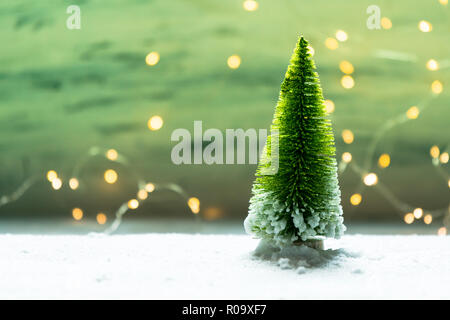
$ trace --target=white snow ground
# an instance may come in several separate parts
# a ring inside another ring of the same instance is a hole
[[[434,236],[382,236],[350,235],[338,240],[327,240],[325,244],[329,251],[322,253],[306,248],[276,253],[266,248],[256,257],[253,253],[259,241],[244,235],[143,234],[139,235],[90,236],[70,235],[63,236],[15,235],[0,235],[0,298],[65,299],[413,299],[450,299],[450,238]]]

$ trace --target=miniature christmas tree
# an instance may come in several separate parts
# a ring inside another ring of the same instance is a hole
[[[284,79],[271,128],[271,134],[268,138],[265,150],[259,163],[250,201],[249,212],[244,224],[246,232],[262,239],[267,239],[279,246],[305,242],[324,237],[339,238],[346,229],[343,223],[340,189],[338,183],[334,141],[331,124],[326,115],[321,88],[315,66],[308,48],[308,43],[304,38],[300,37]],[[278,169],[276,173],[267,175],[266,171],[271,162],[278,161]]]

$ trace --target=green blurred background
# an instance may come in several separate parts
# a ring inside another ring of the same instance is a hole
[[[203,128],[255,128],[267,129],[270,124],[283,77],[299,34],[303,34],[312,44],[325,98],[334,101],[335,109],[330,115],[334,125],[338,160],[344,152],[351,152],[354,162],[368,172],[375,172],[390,194],[411,206],[432,210],[449,208],[448,163],[431,164],[430,149],[435,144],[442,154],[449,149],[450,51],[450,7],[444,0],[376,1],[355,0],[339,1],[260,0],[255,11],[244,10],[243,0],[108,0],[37,1],[1,0],[0,8],[0,195],[13,193],[29,176],[38,176],[38,181],[21,198],[0,208],[0,218],[70,217],[73,206],[83,208],[86,218],[94,217],[100,210],[110,217],[123,202],[137,195],[135,172],[144,180],[159,183],[173,182],[181,186],[189,195],[201,199],[201,216],[207,219],[244,219],[256,165],[173,165],[170,158],[172,130],[184,127],[193,132],[193,120],[203,120]],[[347,168],[340,176],[345,216],[347,220],[383,220],[402,221],[404,214],[374,187],[362,187],[360,175]],[[183,217],[192,215],[183,198],[173,192],[156,192],[129,217]],[[73,170],[93,146],[106,149],[113,148],[128,159],[128,167],[100,157],[90,159],[79,174],[80,188],[73,192],[66,184]],[[418,106],[421,111],[418,118],[396,125],[382,136],[372,155],[367,148],[382,126],[389,121],[405,114],[411,106]],[[367,29],[367,7],[373,4],[380,6],[382,16],[390,19],[392,26],[374,30]],[[81,30],[70,30],[66,28],[67,8],[71,3],[81,7]],[[351,90],[342,87],[339,63],[344,60],[352,62],[355,85]],[[344,30],[349,38],[331,51],[325,44],[326,38],[335,38],[336,30]],[[61,190],[53,190],[44,175],[51,169],[57,171],[64,184]],[[160,130],[150,131],[146,122],[154,115],[162,116],[164,124]],[[117,183],[108,186],[103,179],[105,169],[115,169],[119,176]],[[385,170],[377,166],[378,157],[384,153],[390,154],[391,163]],[[159,52],[160,62],[149,67],[144,61],[149,52]],[[233,70],[226,65],[230,55],[237,55],[242,59],[239,68]],[[354,133],[354,142],[346,145],[340,135],[346,128]],[[358,191],[363,199],[360,205],[352,207],[348,198]],[[420,19],[432,23],[432,32],[421,32],[418,27]],[[436,79],[444,86],[441,94],[432,94],[430,87]],[[426,69],[428,59],[436,59],[440,67],[435,72]],[[365,158],[369,155],[373,164],[364,169]]]

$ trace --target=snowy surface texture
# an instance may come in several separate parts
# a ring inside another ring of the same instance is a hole
[[[346,299],[407,299],[450,298],[450,238],[433,236],[367,236],[359,235],[345,236],[339,240],[329,240],[325,242],[326,251],[319,251],[306,247],[290,247],[281,251],[247,236],[239,235],[144,234],[140,235],[92,236],[69,235],[65,236],[0,235],[0,298],[79,299],[117,298],[122,299]]]

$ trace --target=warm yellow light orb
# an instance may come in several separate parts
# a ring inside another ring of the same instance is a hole
[[[420,219],[423,215],[423,209],[421,208],[416,208],[415,210],[414,208],[413,214],[416,219]]]
[[[344,152],[342,155],[342,160],[346,163],[347,163],[351,162],[352,158],[352,154],[349,152]]]
[[[148,128],[153,131],[160,130],[163,125],[163,119],[159,116],[155,115],[157,116],[152,116],[148,121]]]
[[[418,25],[419,30],[423,32],[428,32],[432,31],[432,27],[431,23],[427,22],[429,21],[421,20]]]
[[[404,219],[405,223],[410,224],[412,224],[414,221],[414,215],[411,213],[407,213],[404,217]]]
[[[388,18],[387,17],[383,17],[380,22],[382,27],[382,28],[387,30],[392,28],[392,21]]]
[[[366,186],[371,186],[376,185],[378,181],[378,177],[377,176],[375,173],[370,173],[366,175],[365,175],[363,179],[364,184],[368,185]]]
[[[139,206],[139,201],[136,199],[132,199],[128,201],[128,205],[129,209],[132,209],[133,210],[138,208]]]
[[[349,62],[345,60],[340,62],[339,67],[341,71],[342,72],[346,74],[352,74],[354,72],[354,68],[353,65]]]
[[[439,228],[437,233],[439,236],[443,236],[447,235],[447,229],[444,227],[440,227],[442,228]]]
[[[435,71],[439,69],[439,65],[437,61],[433,59],[431,59],[427,61],[426,66],[427,69],[433,71]]]
[[[387,154],[383,154],[379,157],[378,162],[379,167],[383,168],[387,168],[390,164],[390,156]]]
[[[432,215],[430,214],[426,214],[424,217],[424,223],[427,224],[431,224],[432,220]]]
[[[342,87],[346,89],[350,89],[354,87],[355,83],[355,82],[352,76],[348,75],[346,75],[341,78],[341,83]]]
[[[439,0],[440,4],[445,5],[449,4],[448,3],[448,0]]]
[[[98,213],[96,217],[97,223],[101,225],[104,225],[107,221],[107,216],[103,213]]]
[[[342,135],[343,141],[347,144],[351,144],[354,140],[354,135],[352,131],[347,129],[346,129],[342,131]]]
[[[240,64],[241,64],[241,60],[240,56],[236,55],[231,55],[233,56],[228,57],[227,62],[228,67],[232,69],[235,69],[239,68]]]
[[[144,200],[148,198],[148,192],[145,190],[139,190],[139,192],[137,194],[138,199],[140,200]]]
[[[72,211],[72,215],[74,219],[74,220],[79,221],[83,218],[83,211],[79,208],[74,208]]]
[[[444,152],[440,155],[439,159],[442,164],[445,164],[449,162],[449,154],[448,152]]]
[[[440,154],[440,152],[439,147],[435,145],[430,148],[430,154],[432,158],[438,158]]]
[[[203,212],[203,216],[205,219],[210,221],[219,219],[223,216],[223,212],[220,208],[216,207],[207,207]]]
[[[158,52],[152,52],[147,55],[145,60],[147,65],[152,66],[156,65],[159,61],[160,60],[160,56]]]
[[[147,183],[149,184],[146,184],[145,189],[148,193],[150,193],[154,191],[155,189],[155,185],[151,183]]]
[[[79,185],[79,183],[78,179],[74,178],[71,178],[69,181],[69,185],[72,190],[74,190],[78,189]]]
[[[438,80],[434,80],[431,86],[431,88],[432,92],[436,94],[440,94],[443,90],[443,86],[441,82]]]
[[[338,30],[336,33],[336,39],[342,42],[346,41],[348,38],[348,36],[346,32],[342,30]]]
[[[49,182],[51,182],[55,179],[59,177],[58,176],[56,172],[57,171],[51,170],[47,172],[47,178]]]
[[[418,108],[419,107],[413,106],[409,108],[406,113],[407,117],[408,118],[412,120],[415,119],[417,119],[420,113],[420,112]]]
[[[362,199],[362,198],[361,194],[357,193],[355,194],[353,194],[350,198],[350,203],[355,206],[359,205],[361,203]]]
[[[335,105],[333,101],[331,100],[325,100],[324,103],[326,113],[330,114],[334,112],[335,108]]]
[[[200,210],[200,203],[199,199],[195,197],[192,197],[188,199],[188,203],[187,201],[189,207],[194,214],[198,214]]]
[[[118,179],[118,175],[116,171],[112,169],[110,169],[105,171],[104,176],[105,181],[109,184],[114,184]]]
[[[56,179],[53,179],[51,183],[52,183],[52,186],[54,190],[58,190],[61,189],[62,185],[62,180],[58,178],[54,178]]]
[[[108,159],[112,161],[113,161],[117,160],[118,156],[118,154],[116,150],[114,149],[109,149],[106,153],[107,160]]]
[[[251,0],[247,0],[243,2],[243,8],[247,11],[253,11],[257,10],[259,5],[257,1]]]
[[[339,45],[337,40],[333,38],[327,38],[325,41],[325,45],[328,49],[332,50],[336,50],[337,49]]]

